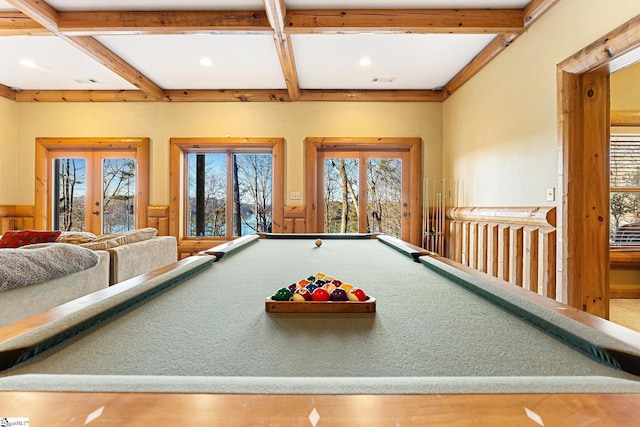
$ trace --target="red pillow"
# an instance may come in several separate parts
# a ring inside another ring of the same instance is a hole
[[[61,231],[48,231],[26,230],[20,231],[6,231],[0,240],[0,248],[15,248],[31,244],[55,242],[57,238],[61,233]]]

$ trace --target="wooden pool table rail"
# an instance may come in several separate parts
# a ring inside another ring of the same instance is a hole
[[[320,416],[317,426],[365,426],[370,427],[396,425],[441,427],[448,426],[501,427],[546,425],[555,426],[595,425],[602,427],[635,427],[640,416],[640,394],[537,394],[427,395],[278,395],[212,394],[22,392],[0,392],[0,414],[18,417],[28,417],[32,426],[65,427],[97,424],[104,427],[177,425],[204,427],[238,425],[266,426],[270,425],[313,426],[309,417],[314,408]],[[96,417],[92,423],[85,424],[89,417]]]

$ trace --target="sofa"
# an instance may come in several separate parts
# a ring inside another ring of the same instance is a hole
[[[0,327],[52,308],[80,297],[170,264],[177,261],[177,240],[171,236],[157,236],[157,229],[145,228],[127,232],[98,236],[89,233],[63,232],[53,242],[21,246],[16,252],[25,254],[41,247],[52,246],[62,247],[66,245],[76,246],[77,252],[88,251],[97,256],[97,264],[87,269],[54,279],[0,291]]]

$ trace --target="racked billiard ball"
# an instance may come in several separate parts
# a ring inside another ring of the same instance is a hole
[[[295,292],[295,291],[298,287],[299,286],[295,283],[294,283],[290,285],[289,284],[288,288],[292,293]]]
[[[348,300],[348,296],[346,292],[342,289],[338,288],[335,288],[331,293],[330,299],[333,301],[346,301]]]
[[[357,302],[360,301],[365,301],[367,297],[365,293],[362,289],[358,288],[354,288],[348,293],[348,297],[349,301]]]
[[[322,288],[316,288],[312,293],[312,300],[315,301],[328,301],[330,297],[329,293],[324,289]]]
[[[328,283],[323,286],[327,291],[328,292],[331,294],[336,287],[336,286],[331,283]]]
[[[292,292],[287,288],[280,288],[273,297],[274,300],[279,301],[287,301],[291,300],[292,296]]]
[[[307,287],[305,287],[309,292],[313,293],[318,287],[318,286],[312,283],[309,284],[305,286]]]
[[[353,289],[353,285],[352,285],[348,283],[342,283],[339,287],[344,290],[348,293]]]
[[[296,289],[296,290],[293,294],[293,298],[292,296],[293,301],[300,302],[312,301],[312,296],[310,292],[305,288],[299,288],[301,289]]]

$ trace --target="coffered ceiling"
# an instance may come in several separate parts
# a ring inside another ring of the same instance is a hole
[[[559,0],[138,0],[0,0],[0,96],[20,101],[299,101],[307,100],[374,101],[443,101],[512,42]]]

